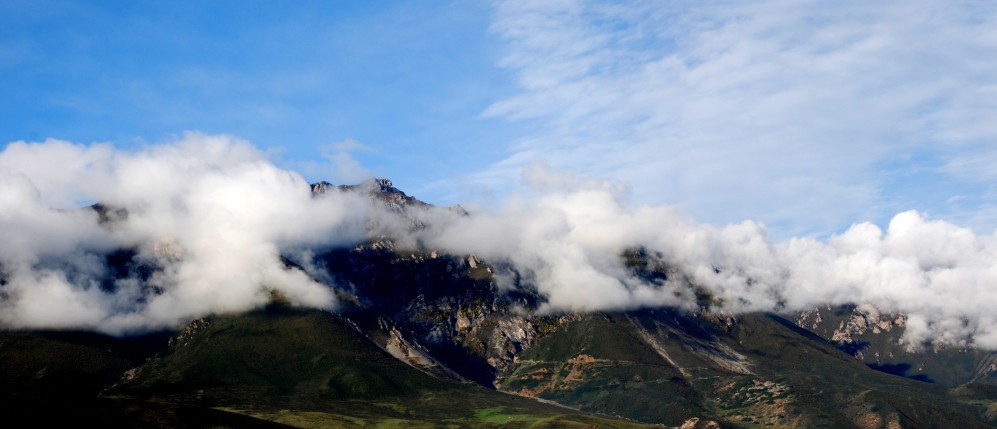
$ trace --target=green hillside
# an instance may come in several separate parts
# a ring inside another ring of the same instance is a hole
[[[436,378],[402,363],[359,334],[346,322],[328,313],[272,306],[265,310],[242,315],[212,318],[195,330],[189,330],[175,341],[170,352],[145,364],[133,379],[111,390],[108,396],[213,408],[302,427],[641,427],[637,424],[591,416],[568,409],[493,391],[476,385]]]
[[[625,315],[585,315],[578,320],[566,323],[519,355],[519,360],[508,369],[498,383],[502,389],[526,395],[536,396],[581,408],[588,411],[625,416],[647,422],[665,422],[676,424],[693,417],[702,416],[705,411],[702,398],[687,382],[677,368],[662,359],[651,346],[641,340]]]
[[[679,425],[687,418],[706,416],[729,425],[749,427],[921,427],[955,428],[984,427],[993,423],[993,397],[977,391],[960,396],[943,386],[897,377],[871,369],[831,344],[775,315],[747,314],[730,324],[703,316],[683,315],[673,311],[644,311],[625,314],[590,314],[568,321],[524,352],[498,382],[503,389],[557,401],[589,411],[615,413],[642,421]]]
[[[0,334],[0,412],[12,427],[77,427],[82,422],[101,427],[114,428],[189,428],[212,427],[251,428],[278,428],[284,425],[214,409],[176,404],[101,396],[104,391],[119,380],[124,372],[142,364],[147,359],[166,347],[167,336],[160,334],[120,339],[87,332],[63,331],[39,331],[29,332],[7,331]]]

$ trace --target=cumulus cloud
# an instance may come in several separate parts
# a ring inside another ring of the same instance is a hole
[[[374,236],[390,236],[401,246],[423,246],[460,255],[472,254],[493,265],[500,287],[529,287],[544,297],[540,312],[615,310],[663,306],[694,309],[703,290],[714,298],[716,308],[732,312],[806,310],[818,305],[859,304],[907,315],[906,340],[915,345],[937,342],[997,349],[997,292],[997,236],[978,235],[971,230],[912,211],[897,213],[885,228],[862,222],[823,241],[812,238],[772,239],[763,223],[748,220],[719,227],[697,222],[674,205],[631,205],[628,186],[534,164],[522,171],[523,192],[513,194],[493,209],[470,207],[469,214],[444,208],[419,205],[400,210],[360,192],[329,192],[316,199],[300,175],[274,166],[249,143],[231,137],[190,134],[175,142],[126,152],[107,145],[81,145],[52,140],[41,143],[11,143],[0,155],[0,278],[0,324],[19,327],[83,327],[115,333],[170,326],[211,313],[244,311],[267,303],[275,292],[297,305],[333,310],[335,285],[315,281],[329,278],[308,257],[330,247],[352,245]],[[667,272],[667,279],[644,276],[627,266],[622,254],[640,248]],[[151,272],[114,273],[122,268],[108,257],[125,248],[133,262],[156,268]],[[100,201],[107,209],[62,208],[81,200]],[[309,272],[286,266],[281,258],[292,254]]]
[[[52,140],[41,143],[12,142],[0,155],[0,224],[4,241],[0,249],[0,266],[6,283],[0,289],[0,319],[4,324],[27,327],[87,327],[115,333],[166,326],[210,313],[240,311],[266,304],[275,290],[295,304],[321,308],[335,307],[334,291],[327,285],[320,285],[299,270],[288,268],[280,260],[281,252],[304,246],[327,245],[361,239],[367,205],[356,196],[336,194],[320,199],[312,198],[308,184],[300,175],[274,167],[252,144],[231,137],[190,134],[176,142],[131,152],[117,150],[107,145],[81,145]],[[135,260],[158,268],[146,279],[136,274],[105,285],[110,268],[103,256],[116,249],[132,249]],[[106,206],[109,222],[101,223],[97,211],[66,207],[82,200],[97,201]]]
[[[492,30],[506,45],[500,64],[512,73],[520,89],[491,105],[483,114],[523,124],[525,130],[506,157],[476,178],[497,188],[510,181],[522,167],[543,160],[556,167],[631,183],[637,202],[677,202],[702,221],[720,225],[747,218],[765,221],[777,236],[807,235],[822,236],[845,228],[856,219],[888,220],[890,215],[911,207],[964,220],[979,231],[990,231],[996,225],[992,211],[986,216],[970,216],[995,204],[992,142],[997,134],[992,118],[997,110],[992,94],[997,86],[997,9],[991,3],[974,1],[812,1],[610,2],[572,0],[555,2],[497,1]],[[965,197],[957,206],[947,202],[956,194]]]

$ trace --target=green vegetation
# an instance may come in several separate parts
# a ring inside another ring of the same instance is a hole
[[[625,314],[589,315],[562,325],[520,355],[519,362],[511,366],[499,381],[501,388],[577,406],[589,412],[616,413],[641,421],[679,425],[688,417],[709,418],[735,427],[860,427],[893,424],[916,427],[981,427],[993,423],[992,402],[984,392],[964,389],[965,399],[949,393],[947,388],[874,371],[822,339],[774,315],[759,314],[743,315],[731,332],[693,316],[670,311],[644,311]]]
[[[766,363],[753,367],[752,383],[757,384],[759,380],[771,383],[764,391],[748,394],[744,381],[726,390],[717,403],[719,412],[736,422],[751,418],[756,422],[788,422],[798,426],[829,427],[862,426],[871,422],[894,423],[907,427],[984,427],[981,417],[973,408],[949,394],[946,387],[894,376],[873,370],[821,338],[776,315],[745,314],[732,334],[739,348],[755,361]],[[740,404],[730,403],[738,392],[745,394]],[[766,402],[771,396],[773,404]]]

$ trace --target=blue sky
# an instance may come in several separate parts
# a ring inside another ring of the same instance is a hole
[[[301,172],[309,180],[353,181],[367,174],[389,177],[402,189],[432,203],[489,202],[520,189],[520,171],[539,162],[576,175],[623,183],[630,191],[631,204],[676,204],[699,221],[720,225],[751,218],[766,223],[775,237],[834,234],[861,220],[883,224],[898,212],[913,209],[989,234],[997,227],[997,8],[988,1],[841,1],[581,2],[74,2],[9,0],[0,3],[0,143],[58,138],[76,143],[111,142],[124,150],[171,140],[187,131],[230,134],[253,142],[279,165]]]
[[[0,56],[4,98],[0,134],[4,143],[17,140],[38,141],[50,137],[83,143],[109,141],[123,147],[161,142],[188,130],[236,135],[274,153],[275,159],[313,179],[337,179],[336,171],[323,171],[322,155],[334,154],[337,142],[356,141],[365,147],[353,153],[372,173],[390,175],[408,189],[487,165],[486,161],[500,156],[510,134],[480,118],[480,113],[511,85],[506,72],[495,67],[497,43],[488,37],[488,5],[464,3],[426,5],[421,2],[320,2],[287,4],[275,2],[131,2],[13,2],[0,4]]]

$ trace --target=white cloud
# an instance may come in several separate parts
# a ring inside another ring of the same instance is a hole
[[[444,208],[385,210],[365,194],[331,192],[314,199],[301,175],[271,165],[250,143],[229,137],[189,134],[175,142],[130,152],[103,145],[87,146],[52,140],[41,143],[15,143],[0,153],[0,250],[0,324],[19,327],[81,327],[116,333],[167,326],[212,313],[242,311],[264,305],[276,290],[297,305],[331,309],[335,304],[333,285],[321,284],[301,271],[283,266],[281,255],[298,255],[309,270],[322,269],[310,263],[311,256],[331,246],[351,245],[371,236],[392,236],[400,246],[424,245],[458,254],[473,254],[496,267],[499,283],[509,287],[517,277],[546,298],[541,311],[592,311],[664,306],[690,308],[696,304],[694,287],[703,287],[719,300],[721,308],[735,312],[807,309],[826,304],[868,304],[887,312],[901,311],[909,315],[909,342],[936,341],[997,349],[997,292],[997,236],[986,236],[912,210],[895,215],[886,229],[864,222],[822,242],[812,238],[772,239],[761,222],[746,221],[721,227],[698,223],[673,206],[629,204],[629,186],[531,164],[521,176],[532,190],[510,196],[495,210],[473,209],[468,217]],[[671,268],[667,282],[649,281],[626,269],[620,255],[639,246]],[[159,267],[152,276],[110,276],[105,254],[118,248],[135,249],[138,259]],[[84,209],[51,209],[50,203],[94,199],[129,212],[111,224],[99,224],[97,213]],[[427,228],[411,228],[417,220]]]

